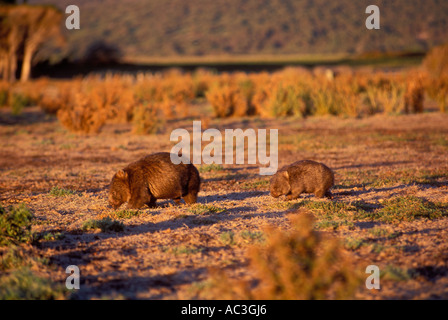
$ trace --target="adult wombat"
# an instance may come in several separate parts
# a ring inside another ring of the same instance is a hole
[[[276,198],[282,195],[286,195],[287,200],[297,199],[301,193],[314,193],[317,197],[321,198],[325,196],[332,198],[331,192],[329,190],[334,184],[334,172],[326,166],[324,164],[309,160],[301,160],[293,163],[280,169],[271,179],[270,184],[270,195]]]
[[[139,209],[145,204],[151,207],[155,206],[156,199],[173,199],[176,203],[180,203],[181,196],[188,205],[196,202],[200,186],[200,181],[199,172],[193,164],[187,164],[181,163],[176,165],[171,162],[170,153],[164,152],[152,154],[130,164],[123,169],[118,171],[113,177],[111,182],[109,196],[109,204],[115,209],[125,202],[128,202],[128,207],[134,209]]]

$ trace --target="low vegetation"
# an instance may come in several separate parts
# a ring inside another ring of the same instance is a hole
[[[254,273],[256,281],[255,287],[252,281],[237,281],[229,279],[223,272],[218,271],[211,277],[208,295],[222,299],[260,299],[264,300],[281,299],[285,300],[290,299],[344,299],[352,297],[357,287],[360,283],[360,275],[353,271],[350,259],[344,252],[340,244],[337,240],[324,237],[313,229],[314,221],[310,214],[302,211],[298,214],[290,217],[291,230],[287,232],[271,227],[266,229],[266,243],[252,247],[249,251],[249,269]]]
[[[324,201],[305,201],[303,206],[313,212],[319,220],[316,226],[319,228],[332,228],[336,229],[342,225],[353,226],[353,222],[363,220],[379,221],[389,223],[397,223],[401,221],[413,221],[416,219],[437,219],[448,215],[448,208],[446,204],[436,203],[414,196],[399,196],[384,201],[380,204],[373,205],[368,203],[362,202],[347,203],[340,201],[334,201],[330,202]]]
[[[109,217],[107,217],[100,220],[92,219],[88,220],[83,224],[82,229],[84,231],[94,230],[97,229],[101,229],[101,232],[120,232],[124,230],[124,224],[119,221],[114,220]]]
[[[52,188],[49,193],[51,196],[58,197],[68,196],[77,194],[77,192],[69,189],[61,188],[57,186],[56,186]]]
[[[47,268],[48,260],[39,256],[32,245],[41,240],[54,240],[60,235],[47,233],[41,236],[34,234],[31,230],[34,218],[29,209],[23,203],[5,208],[0,205],[0,300],[35,300],[64,299],[68,297],[68,292],[62,285],[52,281],[50,278],[41,275],[35,270],[43,270]]]
[[[196,215],[206,215],[210,214],[221,213],[225,211],[225,209],[214,205],[204,204],[202,204],[198,203],[191,206],[188,210],[190,212]]]
[[[15,206],[11,206],[7,208],[0,207],[0,246],[3,246],[11,244],[30,243],[33,238],[33,234],[31,231],[31,223],[33,216],[29,209],[23,204]]]

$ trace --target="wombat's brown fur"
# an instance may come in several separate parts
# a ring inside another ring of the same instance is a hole
[[[270,194],[275,198],[285,194],[288,201],[299,197],[301,193],[314,193],[316,197],[321,198],[325,196],[332,198],[331,192],[329,190],[334,184],[334,172],[324,164],[309,160],[301,160],[293,163],[280,169],[271,179],[270,184]]]
[[[170,158],[170,153],[164,152],[149,155],[129,165],[123,169],[118,171],[113,177],[111,182],[109,196],[109,204],[116,209],[125,202],[128,202],[128,208],[135,209],[139,209],[145,204],[151,207],[154,207],[157,199],[173,199],[176,203],[180,203],[181,196],[187,204],[191,204],[196,203],[200,185],[200,179],[199,172],[193,164],[187,164],[181,163],[177,165],[173,164]]]

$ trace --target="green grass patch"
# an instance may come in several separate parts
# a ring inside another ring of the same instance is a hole
[[[194,214],[201,215],[212,214],[221,213],[225,211],[225,209],[224,208],[213,205],[205,204],[195,204],[189,208],[188,211]]]
[[[391,234],[389,230],[379,227],[375,227],[368,230],[368,231],[371,235],[379,237],[387,237]]]
[[[163,247],[162,250],[164,252],[168,252],[177,256],[178,255],[190,255],[199,253],[203,251],[203,248],[199,248],[194,246],[180,246],[178,247]]]
[[[353,219],[355,215],[360,213],[364,215],[363,203],[353,202],[355,203],[347,203],[339,201],[312,201],[308,200],[303,202],[303,206],[319,217],[327,218],[331,220],[335,217],[346,219]]]
[[[400,232],[396,232],[383,228],[377,226],[368,230],[368,232],[372,235],[376,237],[383,237],[388,239],[392,239],[397,238],[401,234]]]
[[[349,250],[353,250],[352,251],[359,249],[361,246],[365,245],[365,243],[363,239],[349,237],[345,239],[344,243],[344,247]]]
[[[413,276],[412,272],[410,272],[410,270],[396,266],[391,265],[387,265],[384,269],[380,271],[380,274],[381,278],[396,281],[405,281],[410,280]]]
[[[49,193],[51,196],[60,197],[68,196],[77,194],[77,192],[69,189],[61,188],[57,186],[54,186],[49,192]]]
[[[320,229],[331,228],[335,229],[346,224],[349,228],[354,226],[352,222],[361,220],[380,221],[388,223],[393,223],[401,221],[413,221],[416,219],[437,219],[448,215],[448,204],[436,203],[414,196],[401,196],[384,201],[382,204],[372,204],[360,201],[348,203],[337,201],[303,201],[302,206],[307,209],[315,215],[319,221],[316,224],[316,228]],[[370,230],[371,235],[379,236],[387,231],[377,229]],[[386,237],[396,237],[396,234],[387,234]]]
[[[401,196],[403,197],[398,197],[388,200],[383,203],[384,207],[378,211],[378,219],[389,223],[401,221],[413,221],[419,218],[433,219],[440,218],[447,215],[447,206],[442,204],[437,204],[427,200],[413,196]]]
[[[64,238],[65,236],[63,233],[59,232],[43,232],[45,233],[41,233],[36,236],[36,240],[53,241],[60,240]]]
[[[240,233],[239,236],[244,242],[249,243],[263,243],[265,240],[265,236],[263,232],[245,230]]]
[[[211,172],[220,171],[224,170],[223,166],[219,164],[216,164],[212,163],[212,164],[203,165],[199,166],[198,171],[201,173],[206,173]]]
[[[96,220],[92,219],[88,220],[83,224],[82,229],[84,231],[86,231],[94,229],[101,229],[102,232],[119,232],[124,231],[124,227],[123,223],[120,222],[112,219],[108,217],[107,217],[100,220]]]
[[[224,245],[234,245],[236,244],[235,233],[232,231],[227,231],[220,234],[219,239]]]
[[[269,180],[255,180],[257,181],[246,182],[242,185],[241,189],[246,190],[264,188],[268,186],[269,186],[270,182]]]
[[[3,208],[0,204],[0,246],[6,246],[12,244],[25,243],[30,243],[33,239],[33,235],[31,231],[31,225],[33,217],[32,213],[30,211],[25,204],[20,204],[15,206],[11,206],[7,208]]]
[[[138,210],[132,210],[125,209],[121,210],[118,210],[110,214],[111,218],[120,219],[129,219],[140,216],[143,212]]]
[[[344,220],[339,221],[333,220],[323,220],[316,223],[315,226],[316,229],[327,229],[332,228],[330,229],[336,230],[340,227],[343,226],[347,226],[350,230],[354,229],[355,226],[353,222],[352,221]]]
[[[61,144],[59,147],[60,149],[65,150],[73,149],[75,147],[74,145],[69,143],[64,143],[66,144]]]
[[[374,244],[370,244],[371,252],[374,253],[378,254],[382,252],[386,247],[384,245],[376,243],[372,243]]]
[[[427,184],[437,186],[444,185],[448,185],[448,173],[441,170],[432,171],[426,170],[417,170],[408,169],[404,170],[399,170],[391,172],[378,172],[371,170],[348,171],[342,174],[343,178],[335,188],[336,189],[347,189],[353,186],[367,186],[373,188],[379,188],[388,187],[400,184],[406,185],[417,184]]]

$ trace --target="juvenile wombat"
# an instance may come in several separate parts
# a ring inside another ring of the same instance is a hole
[[[314,193],[317,197],[321,198],[325,196],[332,198],[331,192],[329,190],[334,184],[334,174],[331,169],[321,163],[309,160],[301,160],[293,163],[280,169],[271,179],[270,184],[270,194],[275,198],[285,194],[288,201],[299,197],[301,193]]]
[[[176,203],[180,203],[181,196],[187,204],[191,204],[196,203],[200,185],[200,179],[199,172],[193,164],[173,164],[170,158],[170,153],[164,152],[152,154],[130,164],[123,169],[118,171],[113,177],[110,185],[109,198],[109,204],[116,209],[125,202],[128,202],[128,207],[132,209],[139,209],[145,204],[151,207],[155,206],[156,199],[173,199]]]

